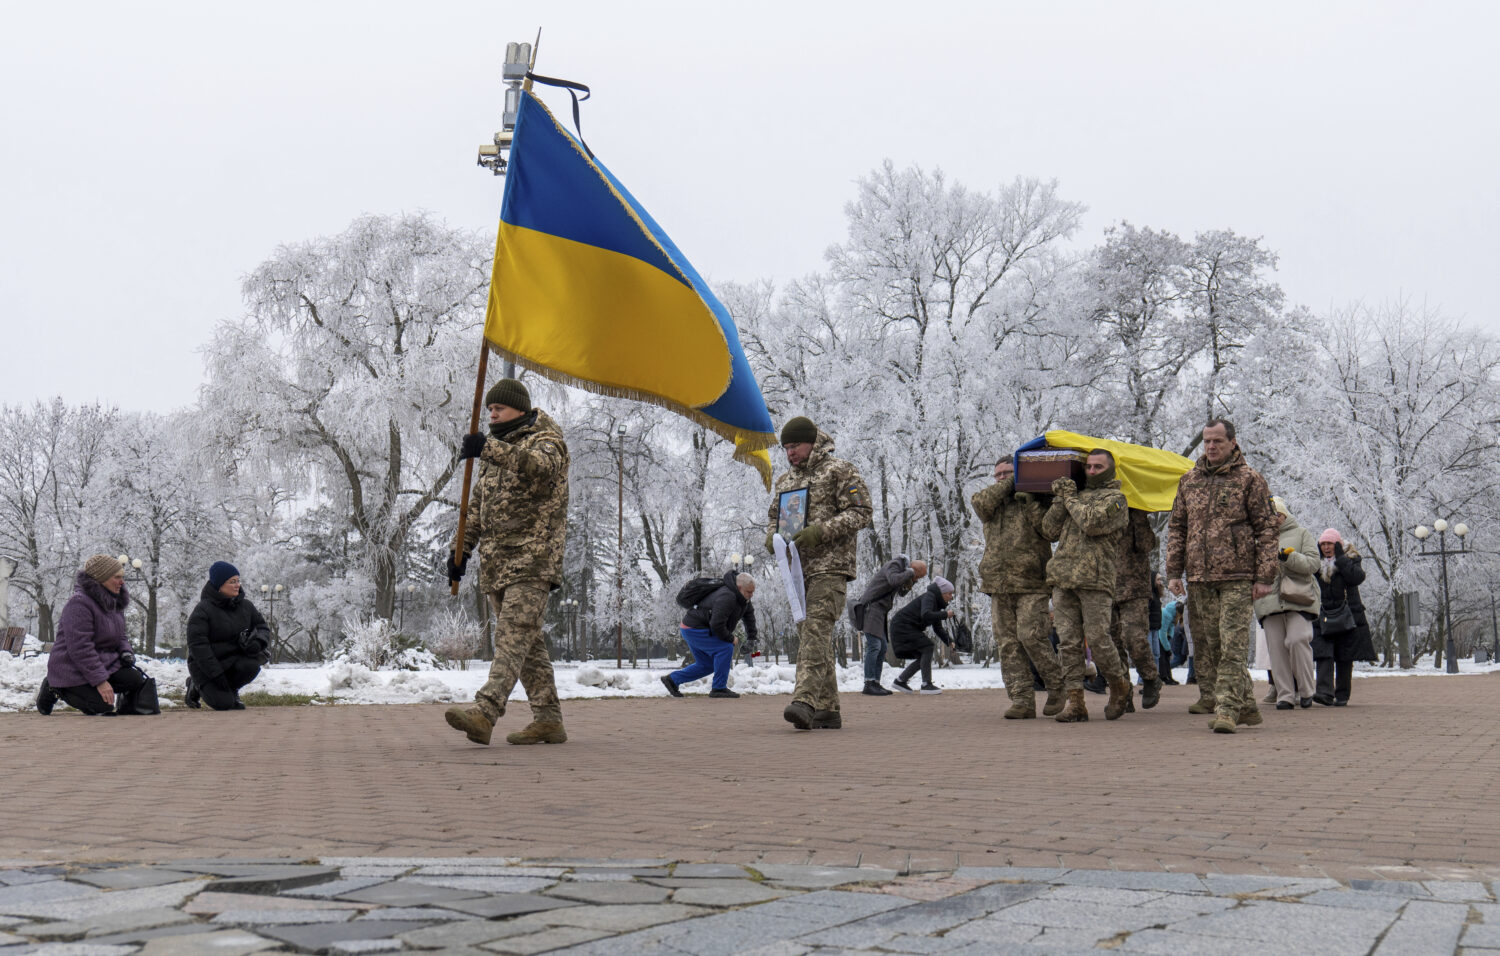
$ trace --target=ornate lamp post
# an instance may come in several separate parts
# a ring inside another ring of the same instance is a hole
[[[1448,562],[1449,555],[1459,555],[1468,553],[1466,538],[1470,530],[1467,525],[1461,522],[1451,527],[1459,541],[1458,547],[1450,549],[1446,543],[1446,534],[1450,526],[1445,519],[1437,519],[1430,530],[1423,524],[1414,529],[1414,534],[1423,544],[1417,556],[1435,556],[1440,559],[1444,614],[1446,673],[1458,673],[1455,644],[1452,631],[1451,606],[1449,589]],[[1440,535],[1437,550],[1428,550],[1428,542],[1432,530]]]
[[[579,602],[572,598],[566,598],[559,603],[564,617],[565,630],[568,636],[568,645],[570,653],[577,658],[576,623],[576,618]]]
[[[626,434],[626,427],[621,423],[616,431],[617,477],[617,583],[616,593],[617,629],[617,670],[623,666],[623,456]]]
[[[274,615],[274,603],[276,599],[284,589],[283,585],[277,584],[273,586],[262,584],[260,588],[261,593],[268,598],[268,621],[272,634],[273,647],[275,643],[276,631]]]
[[[134,570],[138,580],[142,580],[144,576],[142,571],[143,563],[140,558],[132,559],[125,554],[120,554],[117,559],[123,567],[127,575],[129,571]],[[141,607],[142,613],[142,631],[139,648],[144,652],[147,647],[148,629],[148,617],[143,603]]]

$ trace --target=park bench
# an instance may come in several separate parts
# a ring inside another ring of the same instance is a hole
[[[0,651],[7,652],[17,656],[22,654],[25,636],[25,628],[9,627],[0,633]]]

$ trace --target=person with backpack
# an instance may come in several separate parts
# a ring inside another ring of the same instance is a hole
[[[710,698],[739,698],[739,694],[728,689],[727,680],[734,653],[734,629],[743,620],[748,641],[754,642],[758,636],[752,602],[757,584],[751,575],[730,570],[720,579],[696,578],[679,590],[678,603],[686,608],[679,630],[693,654],[694,662],[660,679],[672,697],[682,697],[681,686],[712,673]]]
[[[945,645],[953,644],[942,624],[955,614],[947,606],[954,596],[954,586],[941,576],[935,577],[924,593],[906,604],[890,621],[890,633],[893,650],[897,657],[911,662],[893,682],[895,689],[904,693],[917,693],[907,683],[920,669],[922,677],[921,694],[938,694],[942,691],[932,682],[931,667],[936,647],[926,633],[929,626]]]
[[[886,563],[874,574],[850,609],[850,621],[862,636],[864,647],[863,661],[865,682],[862,694],[873,696],[889,696],[892,692],[881,685],[880,681],[886,649],[889,645],[887,620],[896,595],[909,593],[915,581],[926,576],[927,566],[922,560],[909,561],[906,555],[899,555]]]

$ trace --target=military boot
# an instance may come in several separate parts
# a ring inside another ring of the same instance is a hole
[[[555,744],[565,743],[568,739],[561,721],[538,721],[534,720],[520,731],[509,734],[506,738],[507,742],[514,745]]]
[[[1133,695],[1133,686],[1128,677],[1116,677],[1108,681],[1108,685],[1110,694],[1104,710],[1105,720],[1116,720],[1126,713]]]
[[[1200,699],[1188,707],[1188,712],[1192,714],[1207,714],[1214,713],[1216,708],[1216,700],[1214,696],[1210,694],[1202,694],[1200,690]]]
[[[1142,690],[1142,709],[1152,709],[1159,703],[1161,692],[1165,682],[1159,677],[1154,679],[1146,681]]]
[[[1236,721],[1234,715],[1222,713],[1216,713],[1209,723],[1210,729],[1216,733],[1223,733],[1232,734],[1236,732]]]
[[[476,706],[468,707],[450,707],[445,713],[445,719],[450,726],[465,733],[469,740],[482,745],[490,745],[494,722]]]
[[[842,725],[841,713],[837,711],[825,710],[818,710],[813,712],[810,725],[811,729],[840,729]]]
[[[805,702],[795,700],[784,709],[783,715],[785,720],[791,723],[799,730],[811,730],[814,714],[813,708]]]
[[[1054,719],[1059,722],[1085,722],[1089,719],[1084,698],[1084,691],[1080,689],[1066,691],[1066,704],[1062,710]]]
[[[1035,700],[1029,701],[1019,701],[1013,702],[1010,708],[1004,712],[1003,719],[1035,719],[1036,715]]]
[[[1065,695],[1060,685],[1047,688],[1047,700],[1042,712],[1044,716],[1054,717],[1063,710]]]
[[[1263,723],[1263,717],[1259,709],[1252,704],[1247,708],[1239,712],[1236,719],[1236,723],[1240,725],[1251,726],[1257,726]]]

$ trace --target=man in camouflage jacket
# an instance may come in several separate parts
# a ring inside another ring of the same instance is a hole
[[[1142,706],[1150,710],[1158,703],[1163,684],[1159,674],[1149,632],[1148,604],[1152,579],[1151,558],[1159,544],[1147,512],[1131,508],[1126,528],[1120,537],[1110,636],[1122,663],[1128,657],[1143,681]],[[1133,711],[1133,704],[1126,711]]]
[[[471,553],[478,548],[480,584],[495,617],[494,657],[487,682],[477,691],[475,706],[450,708],[445,715],[448,723],[477,743],[488,744],[494,724],[505,713],[506,704],[518,678],[524,687],[533,714],[532,724],[506,738],[512,744],[559,743],[566,741],[550,655],[540,624],[550,592],[561,583],[567,513],[569,454],[561,429],[544,411],[532,408],[525,385],[514,379],[504,379],[487,392],[486,403],[490,412],[490,435],[474,434],[465,437],[460,457],[480,459],[479,474],[471,493],[460,560],[449,557],[449,578],[455,582],[463,576]]]
[[[1013,705],[1003,714],[1006,719],[1023,719],[1036,717],[1035,691],[1030,669],[1034,665],[1049,693],[1043,715],[1054,716],[1063,708],[1062,673],[1049,638],[1048,607],[1052,592],[1046,581],[1046,567],[1053,554],[1050,540],[1041,530],[1048,506],[1034,494],[1014,492],[1014,463],[1009,455],[995,464],[995,483],[971,496],[972,509],[983,524],[985,548],[980,564],[981,590],[992,597],[992,623],[1006,692]]]
[[[773,552],[780,516],[781,493],[807,488],[806,526],[791,539],[799,553],[805,583],[806,616],[799,626],[796,683],[792,701],[784,711],[784,718],[798,729],[837,729],[842,725],[834,666],[833,629],[844,607],[847,582],[856,576],[856,533],[871,524],[872,508],[866,485],[852,463],[833,457],[834,441],[805,417],[795,417],[786,423],[780,437],[791,467],[776,479],[768,515],[767,550]]]
[[[1254,725],[1263,721],[1253,697],[1247,663],[1254,600],[1269,594],[1277,572],[1278,517],[1274,511],[1265,479],[1245,462],[1230,422],[1214,419],[1202,431],[1204,454],[1180,480],[1169,523],[1166,569],[1170,589],[1180,596],[1186,591],[1200,700],[1189,708],[1192,713],[1215,713],[1210,728],[1219,733],[1234,733],[1237,723]]]
[[[1043,520],[1042,533],[1059,544],[1047,566],[1047,581],[1052,586],[1054,616],[1059,637],[1059,654],[1067,703],[1055,719],[1063,723],[1088,720],[1083,694],[1085,640],[1099,671],[1108,681],[1110,695],[1105,710],[1106,719],[1116,719],[1124,713],[1131,691],[1128,675],[1109,637],[1112,595],[1116,582],[1117,538],[1128,522],[1128,508],[1116,476],[1113,456],[1107,451],[1096,449],[1087,457],[1087,488],[1080,492],[1070,478],[1058,478],[1053,484],[1054,501]]]

